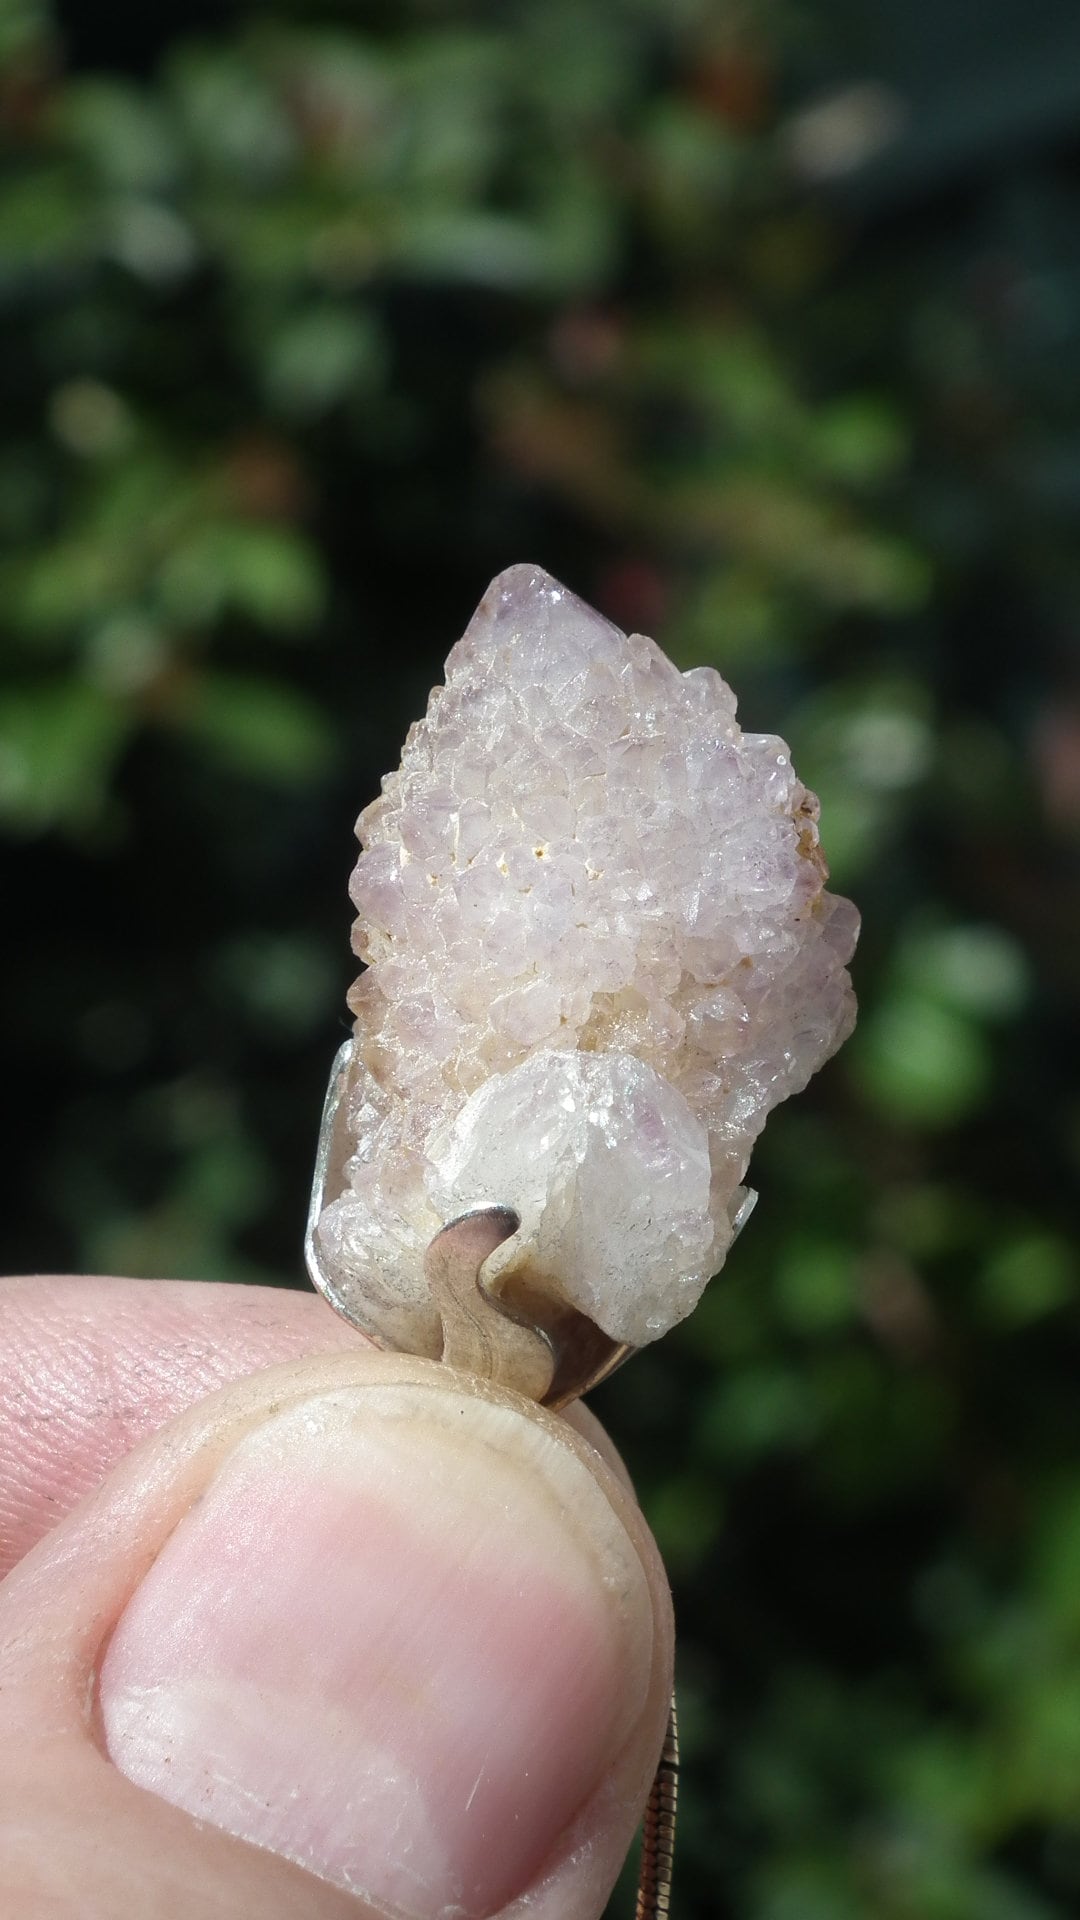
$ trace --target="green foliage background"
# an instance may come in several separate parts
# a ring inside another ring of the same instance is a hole
[[[410,0],[153,11],[130,31],[33,0],[0,0],[0,820],[5,881],[6,1263],[294,1283],[322,1082],[344,1025],[351,829],[491,573],[533,558],[686,662],[713,660],[739,689],[745,723],[788,734],[802,775],[819,790],[835,884],[863,906],[859,1034],[810,1094],[776,1116],[754,1162],[760,1209],[695,1319],[609,1384],[600,1406],[636,1472],[677,1590],[687,1785],[676,1913],[747,1920],[1054,1920],[1080,1910],[1080,1315],[1072,1197],[1080,1145],[1074,1050],[1080,989],[1080,540],[1080,44],[1069,4],[987,0],[973,37],[958,7],[737,0]]]

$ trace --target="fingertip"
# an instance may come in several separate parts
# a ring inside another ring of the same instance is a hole
[[[355,1353],[300,1362],[230,1387],[150,1442],[20,1570],[38,1649],[23,1647],[23,1677],[56,1693],[62,1668],[74,1718],[107,1639],[99,1699],[112,1759],[150,1792],[400,1913],[484,1915],[527,1908],[542,1920],[598,1917],[635,1829],[663,1735],[671,1667],[670,1602],[657,1553],[627,1485],[568,1424],[506,1396],[485,1395],[431,1363]],[[412,1834],[404,1853],[377,1849],[378,1835]],[[428,1877],[428,1905],[416,1904],[417,1875]]]
[[[143,1281],[102,1276],[39,1275],[0,1279],[0,1578],[134,1447],[204,1396],[259,1369],[318,1351],[351,1351],[367,1344],[314,1294],[281,1288],[178,1281]]]

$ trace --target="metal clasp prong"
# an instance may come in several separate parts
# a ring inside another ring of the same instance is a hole
[[[464,1212],[435,1233],[424,1255],[424,1271],[442,1327],[442,1352],[432,1349],[427,1357],[440,1357],[450,1366],[520,1393],[552,1409],[561,1408],[600,1382],[636,1350],[609,1337],[588,1316],[561,1297],[553,1283],[525,1262],[511,1264],[496,1288],[486,1285],[482,1270],[493,1252],[520,1228],[518,1214],[508,1205],[482,1205]],[[353,1056],[353,1042],[344,1043],[333,1063],[321,1124],[305,1242],[306,1265],[314,1285],[343,1317],[381,1345],[392,1346],[370,1319],[361,1316],[323,1265],[317,1230],[322,1210],[343,1191],[350,1144],[344,1095]]]
[[[444,1344],[442,1358],[450,1365],[513,1390],[556,1410],[588,1391],[624,1361],[635,1349],[613,1340],[582,1312],[560,1298],[525,1266],[508,1270],[498,1291],[486,1285],[482,1269],[493,1252],[519,1229],[520,1221],[513,1209],[499,1205],[474,1208],[445,1225],[432,1239],[425,1257],[425,1274],[442,1320]]]

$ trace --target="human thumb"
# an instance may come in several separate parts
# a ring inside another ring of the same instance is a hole
[[[475,1919],[527,1909],[539,1920],[596,1920],[638,1821],[662,1737],[670,1678],[670,1615],[663,1572],[639,1511],[621,1478],[568,1423],[428,1362],[360,1352],[289,1364],[218,1393],[141,1447],[0,1586],[0,1736],[6,1753],[46,1747],[53,1781],[74,1767],[73,1801],[93,1810],[92,1872],[101,1870],[101,1832],[124,1824],[114,1892],[135,1858],[142,1912],[217,1913],[219,1898],[267,1917],[381,1912],[413,1920]],[[122,1910],[84,1897],[80,1915]],[[169,1906],[165,1883],[185,1889]]]

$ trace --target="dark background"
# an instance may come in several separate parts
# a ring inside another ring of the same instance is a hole
[[[821,803],[835,885],[863,907],[858,1035],[807,1095],[775,1116],[754,1161],[759,1211],[695,1318],[596,1396],[640,1483],[677,1590],[687,1779],[676,1910],[682,1920],[1052,1920],[1080,1912],[1080,1317],[1073,1221],[1080,1128],[1075,1056],[1080,975],[1080,14],[1070,0],[879,0],[878,5],[648,0],[167,5],[126,13],[0,0],[0,821],[3,874],[4,1263],[302,1283],[300,1240],[322,1084],[344,1026],[353,827],[490,575],[514,559],[538,560],[622,623],[653,632],[681,662],[714,661],[738,689],[744,724],[785,732]]]

